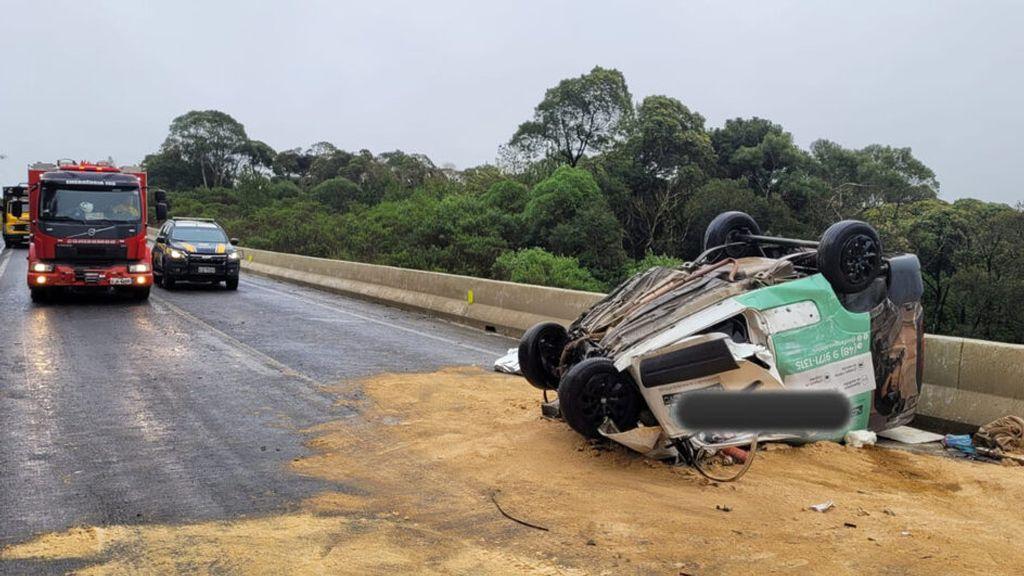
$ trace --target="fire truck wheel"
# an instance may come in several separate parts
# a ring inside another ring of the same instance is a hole
[[[133,291],[131,296],[134,301],[142,302],[148,300],[150,293],[150,287],[147,287]]]
[[[49,300],[49,290],[45,288],[30,288],[31,298],[32,302],[37,303],[41,303],[45,302]]]

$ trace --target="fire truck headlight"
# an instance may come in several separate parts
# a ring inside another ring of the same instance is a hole
[[[184,257],[184,253],[176,249],[171,249],[168,254],[172,259],[181,259]]]
[[[32,265],[32,271],[36,273],[42,273],[53,272],[54,268],[53,264],[45,263],[41,262],[37,262]]]
[[[149,265],[145,263],[140,263],[138,264],[133,264],[129,265],[128,269],[129,273],[146,273],[150,271]]]

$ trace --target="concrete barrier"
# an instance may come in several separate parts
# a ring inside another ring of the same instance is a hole
[[[944,336],[928,335],[925,342],[925,373],[918,413],[936,419],[978,426],[1008,414],[1024,415],[1024,345],[1018,345]]]
[[[588,307],[601,298],[602,294],[521,284],[448,274],[311,257],[242,248],[244,270],[257,274],[427,313],[517,337],[536,322],[555,321],[568,325]],[[925,369],[918,414],[940,420],[977,426],[1007,414],[1024,415],[1024,346],[928,334],[925,339]]]
[[[424,312],[517,337],[529,327],[538,322],[552,320],[568,325],[585,309],[601,298],[602,294],[513,283],[465,276],[287,254],[242,247],[242,266],[246,271],[287,281]]]

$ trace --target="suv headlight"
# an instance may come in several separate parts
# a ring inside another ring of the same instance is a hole
[[[227,260],[235,261],[239,260],[240,257],[238,251],[234,251],[229,253],[227,257],[229,259]]]
[[[53,272],[54,268],[53,264],[40,262],[37,262],[32,265],[32,272],[38,273],[42,273]]]
[[[185,257],[184,253],[179,250],[175,249],[170,249],[169,254],[170,258],[175,259],[181,259]]]
[[[129,273],[146,273],[150,271],[149,265],[145,263],[141,263],[137,264],[129,264],[128,269]]]

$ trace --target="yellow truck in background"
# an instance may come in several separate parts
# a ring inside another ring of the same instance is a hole
[[[30,230],[30,218],[28,206],[29,199],[26,186],[9,186],[3,187],[2,206],[2,235],[5,246],[12,246],[17,244],[28,245]],[[12,206],[16,203],[21,203],[20,217],[16,217],[12,212]]]

